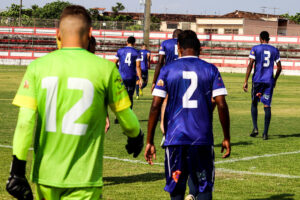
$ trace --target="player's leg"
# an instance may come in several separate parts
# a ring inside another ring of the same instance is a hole
[[[211,200],[212,198],[212,194],[214,183],[214,153],[213,146],[212,146],[206,145],[208,146],[190,146],[189,150],[188,151],[187,160],[189,172],[189,184],[190,194],[196,198],[194,199],[201,200]]]
[[[136,94],[136,99],[139,99],[139,95],[140,95],[139,91],[140,91],[139,85],[139,81],[137,76],[136,87],[135,86]]]
[[[142,74],[143,84],[141,89],[145,88],[147,86],[148,80],[148,71],[142,71]]]
[[[252,85],[252,92],[251,96],[252,96],[251,110],[251,114],[253,125],[253,129],[251,134],[249,135],[252,137],[256,137],[258,134],[258,129],[257,122],[258,112],[257,107],[258,103],[260,100],[261,93],[260,88],[260,84],[254,83]]]
[[[265,90],[261,98],[261,101],[264,105],[265,118],[264,125],[263,139],[266,140],[268,139],[268,132],[271,119],[271,106],[273,91],[273,86],[271,85],[267,85]]]
[[[184,146],[168,146],[165,150],[165,165],[166,185],[164,189],[164,190],[170,193],[171,200],[183,200],[186,188],[187,176],[188,175],[186,165],[186,147]]]

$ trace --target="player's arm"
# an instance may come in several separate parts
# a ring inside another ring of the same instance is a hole
[[[220,95],[220,96],[213,97],[215,101],[218,109],[219,116],[219,120],[220,120],[223,132],[224,138],[222,145],[221,153],[223,153],[224,149],[226,149],[226,151],[224,155],[223,154],[223,158],[225,158],[229,157],[231,152],[230,139],[230,119],[228,106],[224,95]]]
[[[117,57],[116,56],[113,62],[117,65],[116,66],[119,70],[119,58]]]
[[[153,91],[158,77],[160,73],[160,71],[163,65],[164,65],[165,59],[165,55],[161,55],[160,53],[158,62],[156,66],[154,75],[153,80],[151,92]]]
[[[142,60],[138,59],[136,61],[136,67],[137,75],[139,78],[139,85],[141,89],[143,82],[141,72],[141,61]]]
[[[278,79],[281,73],[282,69],[282,67],[280,59],[277,59],[276,64],[277,68],[276,73],[274,79],[274,86],[275,88]]]
[[[10,176],[7,182],[6,189],[11,195],[18,199],[33,199],[32,191],[27,180],[25,176],[26,161],[29,148],[31,146],[34,129],[35,125],[36,117],[36,111],[32,109],[24,107],[20,107],[17,125],[15,131],[13,142],[13,160],[11,166]]]
[[[154,96],[150,110],[149,116],[148,127],[147,141],[144,156],[146,161],[151,165],[153,165],[153,159],[156,159],[156,152],[154,143],[154,139],[155,131],[157,124],[162,105],[164,98],[158,96]]]
[[[248,90],[248,80],[252,70],[253,66],[255,62],[255,61],[252,57],[251,59],[250,57],[249,62],[246,73],[245,80],[243,87],[244,91],[247,92]]]
[[[150,69],[151,61],[151,53],[147,53],[147,59],[148,63],[147,61],[148,64],[147,68]]]

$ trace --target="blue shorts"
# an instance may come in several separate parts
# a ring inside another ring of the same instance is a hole
[[[147,86],[148,78],[148,71],[141,71],[141,74],[143,81],[142,89],[146,87]],[[139,78],[140,77],[136,76],[136,80],[139,80]]]
[[[135,89],[136,82],[133,78],[133,80],[123,80],[124,85],[128,93],[129,97],[132,97],[134,93]]]
[[[274,86],[273,84],[261,83],[253,83],[252,86],[252,101],[262,102],[264,105],[271,106],[273,92]]]
[[[193,146],[189,145],[180,145],[176,146],[166,146],[165,153],[165,168],[166,182],[165,191],[171,193],[175,191],[177,192],[180,191],[184,193],[186,189],[186,185],[188,177],[191,178],[195,186],[196,193],[212,192],[214,184],[214,150],[213,146],[208,145],[204,146],[197,145]]]

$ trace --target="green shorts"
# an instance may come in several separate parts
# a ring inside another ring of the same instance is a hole
[[[95,187],[75,188],[59,188],[42,185],[36,184],[36,199],[39,200],[97,200],[102,199],[102,187]]]

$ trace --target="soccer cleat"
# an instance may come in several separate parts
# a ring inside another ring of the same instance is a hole
[[[258,129],[254,128],[251,134],[249,135],[252,137],[256,137],[259,133],[258,134]]]
[[[139,92],[140,96],[143,96],[143,92],[141,88],[139,88]]]
[[[139,96],[136,96],[136,100],[139,100]]]
[[[263,140],[268,140],[268,135],[267,134],[263,134]]]
[[[162,148],[166,148],[164,146],[165,139],[165,135],[163,135],[162,140],[160,145]]]
[[[119,122],[117,118],[114,120],[115,125],[116,124],[119,124]]]
[[[185,199],[186,200],[196,200],[194,196],[190,194],[186,196]]]

